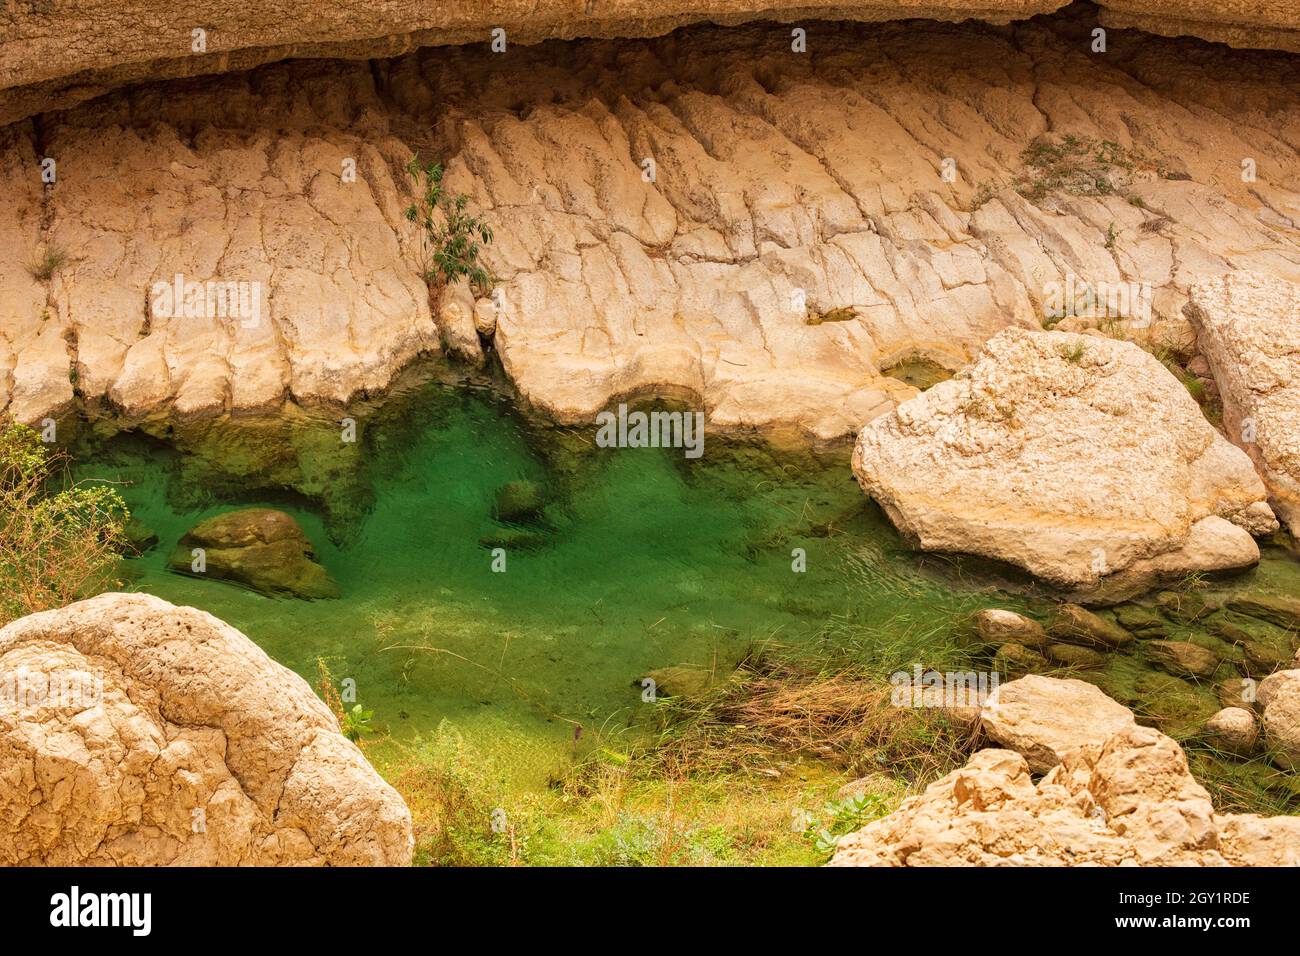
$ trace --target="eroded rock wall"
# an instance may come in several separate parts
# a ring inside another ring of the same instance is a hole
[[[488,42],[492,29],[507,30],[508,42],[531,43],[550,38],[657,36],[684,25],[705,22],[733,25],[754,20],[789,22],[808,20],[883,21],[906,18],[1003,23],[1061,9],[1069,0],[851,0],[772,2],[749,0],[595,0],[533,3],[505,0],[476,3],[423,4],[402,0],[349,0],[328,4],[303,0],[283,0],[250,8],[208,0],[166,4],[151,0],[99,0],[75,4],[54,1],[10,7],[0,19],[0,123],[77,103],[128,83],[236,71],[291,57],[368,58],[393,56],[423,46]],[[1190,35],[1239,46],[1297,50],[1300,13],[1286,0],[1101,0],[1100,23],[1174,35]]]
[[[792,54],[785,28],[694,29],[657,40],[518,46],[499,56],[480,48],[429,50],[377,63],[290,63],[225,78],[143,86],[4,130],[0,158],[0,329],[8,374],[0,401],[25,421],[69,407],[77,397],[136,417],[269,409],[288,399],[339,403],[383,387],[402,365],[445,344],[475,360],[485,332],[524,399],[564,420],[585,421],[614,397],[652,389],[693,394],[714,427],[791,425],[823,439],[846,435],[916,392],[881,371],[915,354],[958,369],[1004,326],[1038,327],[1052,316],[1049,288],[1068,281],[1150,286],[1151,315],[1133,334],[1186,344],[1191,329],[1180,313],[1194,281],[1240,268],[1300,280],[1300,106],[1295,59],[1128,34],[1113,35],[1107,55],[1089,53],[1089,19],[1075,16],[1003,28],[926,24],[810,27],[811,54]],[[413,150],[448,160],[448,186],[466,192],[497,233],[488,255],[500,299],[473,301],[461,287],[434,317],[413,257],[415,236],[401,215],[411,189],[400,167]],[[176,276],[260,283],[264,319],[259,324],[154,314],[150,290]],[[1105,181],[1085,190],[1038,190],[1024,153],[1034,141],[1070,136],[1088,158],[1103,140],[1115,143]],[[53,242],[68,258],[48,279],[33,277],[30,260]],[[57,182],[41,183],[41,158],[58,160]]]

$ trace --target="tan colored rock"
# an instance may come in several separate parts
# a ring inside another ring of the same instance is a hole
[[[1263,708],[1262,725],[1265,744],[1274,763],[1283,769],[1293,771],[1300,770],[1300,669],[1276,672],[1261,682],[1258,689],[1258,699]]]
[[[1003,609],[985,609],[977,612],[974,620],[979,637],[986,643],[1000,646],[1009,643],[1037,649],[1045,645],[1047,638],[1045,630],[1039,623],[1018,613]]]
[[[1236,272],[1200,282],[1192,290],[1188,313],[1196,327],[1200,344],[1223,397],[1225,433],[1249,454],[1265,480],[1275,512],[1294,532],[1300,524],[1300,285],[1273,276]]]
[[[475,46],[399,54],[406,37],[383,41],[391,62],[294,61],[186,85],[146,83],[42,119],[40,141],[27,123],[0,132],[0,283],[0,403],[29,422],[73,403],[72,369],[85,403],[139,419],[274,410],[286,401],[337,404],[383,389],[405,365],[450,347],[478,361],[459,292],[436,317],[414,263],[414,234],[402,215],[411,187],[400,168],[415,148],[446,159],[448,189],[466,193],[498,237],[486,255],[500,298],[473,302],[474,333],[486,334],[525,400],[562,420],[587,423],[614,398],[646,391],[684,396],[708,414],[709,429],[780,427],[837,439],[916,393],[881,370],[910,355],[960,369],[997,330],[1046,322],[1047,287],[1071,274],[1092,282],[1151,284],[1152,326],[1121,322],[1124,333],[1162,341],[1196,279],[1240,267],[1300,281],[1300,252],[1281,220],[1297,217],[1300,162],[1287,136],[1298,111],[1272,95],[1291,80],[1280,64],[1190,42],[1130,36],[1122,58],[1097,58],[1079,46],[1074,15],[1019,25],[1015,37],[961,25],[910,23],[812,32],[816,56],[791,55],[788,30],[761,26],[692,30],[669,38],[528,46],[513,31],[507,55]],[[1175,163],[1179,178],[1133,179],[1125,196],[1053,195],[1033,203],[1009,188],[980,191],[1023,173],[1022,152],[1049,128],[1099,140],[1122,134],[1124,148]],[[151,313],[150,291],[180,274],[193,281],[261,282],[262,317],[255,324]],[[235,35],[212,28],[209,57],[177,57],[196,68],[238,68]],[[62,245],[69,260],[49,281],[34,281],[25,264],[48,241]],[[564,22],[574,32],[628,15],[623,7]],[[1261,178],[1249,188],[1240,181],[1239,157],[1256,156]],[[42,187],[38,173],[42,155],[58,159],[58,183]],[[957,161],[955,183],[938,175],[942,157]],[[1267,112],[1241,117],[1240,102],[1272,104]],[[1204,75],[1235,77],[1228,94]]]
[[[1044,773],[1059,763],[1066,753],[1081,746],[1101,744],[1113,734],[1135,725],[1132,713],[1091,684],[1078,680],[1029,675],[1000,686],[984,705],[980,725],[993,740],[1023,755],[1034,773]]]
[[[7,694],[0,718],[0,762],[7,783],[0,790],[0,861],[7,865],[409,865],[413,851],[412,820],[402,799],[339,732],[337,721],[304,680],[273,661],[242,634],[208,614],[140,594],[109,594],[18,620],[0,630],[0,671],[9,690],[19,681],[37,690],[25,696]]]
[[[1213,715],[1206,723],[1204,729],[1207,739],[1213,746],[1226,751],[1243,755],[1248,755],[1254,751],[1259,736],[1259,726],[1254,714],[1250,710],[1240,707],[1226,707]]]
[[[1122,626],[1078,605],[1066,603],[1060,606],[1050,624],[1049,631],[1052,638],[1061,641],[1101,650],[1114,650],[1130,646],[1134,641],[1134,636]]]
[[[1266,495],[1247,457],[1213,429],[1181,384],[1151,356],[1131,344],[1067,333],[1006,330],[989,341],[976,364],[865,427],[858,437],[852,464],[859,481],[909,541],[924,550],[968,553],[1012,563],[1053,584],[1084,595],[1133,593],[1174,575],[1249,566],[1259,559],[1251,533],[1235,524]]]
[[[1131,719],[1103,737],[1069,750],[1035,786],[1027,757],[1012,750],[985,749],[974,754],[963,768],[930,785],[923,794],[907,799],[896,812],[840,839],[831,866],[1224,866],[1275,866],[1300,864],[1300,818],[1216,814],[1207,791],[1192,777],[1184,753],[1175,741],[1155,729],[1137,726]],[[1055,700],[1044,696],[1041,705],[1050,710]]]
[[[847,20],[868,21],[924,17],[946,20],[978,19],[1001,24],[1066,7],[1066,0],[842,0],[776,4],[751,0],[628,0],[591,6],[579,13],[561,2],[416,5],[343,0],[325,16],[307,0],[264,10],[233,8],[212,0],[167,4],[146,0],[117,4],[96,0],[78,7],[77,17],[59,16],[44,8],[18,8],[0,24],[0,122],[9,122],[41,109],[62,108],[123,84],[158,78],[196,76],[248,68],[287,57],[378,58],[394,56],[418,46],[488,42],[492,28],[506,29],[510,43],[534,43],[548,38],[653,36],[699,20],[732,25],[756,19],[782,22]],[[1131,27],[1173,35],[1192,35],[1234,45],[1300,50],[1296,9],[1284,0],[1102,0],[1102,21],[1106,26]],[[203,46],[195,49],[194,24],[204,25]]]
[[[1143,649],[1149,660],[1173,676],[1205,679],[1212,677],[1220,664],[1219,657],[1206,648],[1184,641],[1153,640],[1145,643]]]
[[[269,595],[286,595],[308,599],[333,598],[340,596],[337,585],[323,566],[316,562],[312,546],[297,521],[284,512],[267,508],[245,508],[220,514],[202,521],[183,536],[173,552],[169,565],[172,570],[235,582]],[[195,550],[201,551],[202,565],[196,569]]]

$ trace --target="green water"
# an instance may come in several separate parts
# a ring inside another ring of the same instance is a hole
[[[208,488],[197,505],[193,486],[182,491],[186,461],[172,450],[124,435],[81,457],[77,474],[117,481],[134,515],[161,536],[161,546],[130,563],[134,586],[175,602],[207,610],[243,631],[279,661],[315,683],[317,657],[326,657],[336,678],[354,678],[359,702],[375,711],[374,723],[398,740],[448,720],[476,745],[500,755],[522,786],[537,786],[582,747],[637,722],[641,691],[633,682],[649,669],[694,662],[727,671],[759,640],[790,645],[817,639],[859,640],[872,629],[943,629],[968,609],[963,598],[913,581],[896,536],[851,479],[845,449],[820,458],[807,452],[779,454],[761,445],[708,438],[703,458],[693,463],[672,449],[590,449],[590,436],[529,426],[490,394],[431,385],[396,419],[364,430],[361,447],[370,499],[361,519],[334,543],[321,514],[300,497]],[[298,519],[341,589],[342,599],[316,602],[269,598],[227,583],[173,574],[165,566],[175,541],[203,517],[256,502],[282,507]],[[543,522],[547,547],[507,552],[505,572],[493,572],[493,556],[478,539],[503,528],[492,519],[494,495],[502,484],[523,477],[544,483],[552,497]],[[806,572],[792,570],[796,547],[806,554]]]

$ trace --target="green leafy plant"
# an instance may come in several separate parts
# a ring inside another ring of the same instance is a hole
[[[407,170],[419,192],[418,199],[405,210],[406,219],[421,228],[420,268],[432,293],[439,295],[446,286],[467,279],[476,292],[486,295],[495,281],[491,274],[480,262],[481,249],[493,241],[492,229],[484,220],[467,212],[469,197],[464,194],[449,195],[443,188],[444,166],[439,162],[423,162],[417,154],[408,164]]]
[[[116,583],[114,575],[126,543],[124,528],[130,514],[118,493],[108,486],[72,481],[67,477],[66,456],[49,448],[33,428],[5,421],[0,424],[0,624],[33,612],[59,607],[98,592]]]
[[[369,725],[374,713],[373,710],[363,710],[361,705],[357,704],[351,710],[345,711],[340,724],[343,735],[352,742],[358,742],[364,734],[376,733],[375,728]]]

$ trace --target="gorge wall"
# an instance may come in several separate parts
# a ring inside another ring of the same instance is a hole
[[[280,59],[301,57],[366,59],[395,56],[423,46],[464,44],[485,41],[491,29],[505,29],[515,42],[531,43],[552,38],[657,36],[684,25],[705,22],[732,25],[760,19],[787,22],[802,20],[882,21],[909,18],[956,21],[970,19],[1002,24],[1062,8],[1069,0],[810,0],[780,4],[750,0],[588,0],[537,4],[514,0],[430,5],[401,0],[350,0],[329,4],[284,0],[247,9],[209,0],[167,5],[152,0],[98,1],[73,5],[63,0],[43,0],[9,7],[0,17],[0,123],[82,101],[126,83],[242,70]],[[1173,35],[1190,35],[1239,46],[1300,50],[1300,13],[1286,0],[1101,0],[1101,24]]]
[[[38,113],[0,131],[0,363],[0,406],[28,422],[81,404],[135,420],[275,409],[288,400],[340,404],[383,387],[415,357],[448,350],[476,363],[490,343],[523,399],[563,420],[585,421],[613,398],[649,390],[688,393],[705,407],[712,427],[789,425],[822,439],[847,435],[916,392],[884,371],[918,357],[955,371],[1004,326],[1086,327],[1080,316],[1053,314],[1052,290],[1074,281],[1149,288],[1150,316],[1117,323],[1124,334],[1188,351],[1194,335],[1182,309],[1196,280],[1240,269],[1300,281],[1300,70],[1294,57],[1112,30],[1105,53],[1091,52],[1091,30],[1115,5],[1000,26],[914,22],[873,25],[807,23],[809,53],[792,52],[789,27],[692,28],[661,38],[519,45],[428,48],[386,60],[295,60],[219,77],[138,84],[67,111]],[[497,232],[487,258],[498,280],[496,297],[477,300],[457,285],[434,315],[416,263],[416,234],[402,214],[412,189],[402,168],[413,152],[447,161],[448,181]],[[261,311],[255,322],[159,313],[153,290],[177,277],[257,284]],[[18,92],[39,78],[30,42],[4,45],[3,78]],[[113,62],[145,62],[147,47],[122,41]],[[1017,8],[979,13],[998,21],[1036,11]],[[54,247],[58,268],[31,267]],[[55,182],[42,181],[43,159],[57,163]]]

